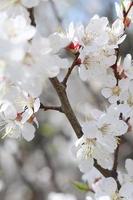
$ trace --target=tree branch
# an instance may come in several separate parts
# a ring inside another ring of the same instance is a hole
[[[70,123],[74,130],[78,138],[82,137],[83,134],[82,129],[73,111],[67,96],[64,85],[61,83],[59,81],[57,77],[53,78],[50,78],[50,80],[57,93],[59,98],[61,102],[61,105],[62,109]]]
[[[124,7],[123,14],[123,19],[124,17],[123,22],[125,27],[124,28],[125,30],[127,26],[128,27],[130,23],[130,21],[127,17],[133,5],[133,2],[131,2],[127,11],[126,12]]]
[[[118,164],[118,159],[119,149],[119,145],[118,145],[115,151],[114,158],[114,164],[112,170],[114,172],[118,171],[117,170]]]
[[[112,175],[115,179],[117,183],[118,188],[119,190],[121,186],[119,181],[118,178],[117,167],[118,169],[118,163],[119,149],[120,145],[119,143],[115,151],[114,156],[114,162],[112,170]]]
[[[67,86],[67,82],[72,72],[72,71],[77,64],[77,62],[79,55],[79,51],[76,55],[76,56],[72,64],[68,69],[68,71],[62,82],[62,84],[66,87]]]
[[[63,113],[63,111],[61,107],[62,106],[45,106],[42,104],[41,103],[40,109],[43,109],[45,111],[49,110],[53,110],[58,111]]]
[[[28,9],[30,20],[31,18],[31,25],[36,26],[36,24],[34,14],[34,8],[30,8]]]

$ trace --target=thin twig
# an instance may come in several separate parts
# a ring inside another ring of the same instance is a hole
[[[98,169],[104,177],[108,177],[112,176],[111,171],[112,170],[105,169],[99,165],[95,159],[94,160],[94,167]]]
[[[66,87],[67,86],[67,82],[72,72],[72,71],[77,64],[77,61],[79,56],[79,52],[78,52],[71,66],[70,68],[69,66],[67,73],[62,82],[62,84]]]
[[[36,26],[36,24],[34,14],[34,8],[30,8],[28,9],[30,20],[31,18],[31,25]]]
[[[119,181],[118,178],[117,167],[118,169],[118,164],[119,150],[120,145],[119,143],[115,151],[114,156],[114,162],[112,170],[112,174],[115,179],[117,183],[118,188],[119,190],[121,186]]]
[[[121,145],[118,145],[115,151],[114,158],[114,162],[112,170],[114,172],[118,171],[117,170],[118,164],[118,160],[119,150],[119,146]]]
[[[124,17],[123,21],[125,28],[123,29],[126,29],[127,25],[126,23],[127,17],[133,5],[133,2],[131,2],[127,11],[126,12],[124,7],[123,13],[123,17]]]
[[[63,113],[63,111],[61,107],[62,106],[45,106],[42,104],[41,103],[40,109],[43,109],[44,111],[53,110],[58,111]]]

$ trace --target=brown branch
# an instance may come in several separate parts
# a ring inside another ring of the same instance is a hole
[[[66,87],[67,86],[67,82],[72,72],[72,71],[77,64],[77,62],[79,55],[79,51],[76,55],[76,56],[72,64],[68,69],[68,71],[62,82],[62,84]]]
[[[112,170],[105,169],[99,165],[95,159],[94,160],[94,167],[98,169],[104,177],[108,177],[112,176],[111,171]]]
[[[43,109],[44,111],[53,110],[58,111],[63,113],[63,111],[61,107],[62,106],[45,106],[42,104],[41,103],[40,109]]]
[[[36,24],[34,14],[34,8],[30,8],[28,9],[30,20],[31,18],[31,25],[36,26]]]
[[[118,145],[115,151],[114,158],[114,162],[113,166],[112,171],[115,172],[117,171],[118,163],[118,159],[119,149],[119,145]]]
[[[126,18],[130,11],[133,5],[133,2],[131,2],[127,11],[123,10],[124,20]]]
[[[118,174],[116,170],[115,172],[114,169],[112,170],[105,169],[103,168],[98,164],[96,160],[94,160],[94,165],[101,173],[104,177],[109,178],[107,177],[112,177],[116,180],[118,189],[118,191],[121,187],[120,183],[118,179]],[[116,169],[117,170],[117,168],[115,165]]]
[[[133,5],[133,2],[131,2],[127,11],[126,12],[124,7],[123,14],[123,19],[124,17],[123,22],[125,27],[124,28],[125,31],[126,27],[128,27],[130,23],[130,21],[127,17]]]
[[[50,80],[57,93],[59,98],[61,102],[61,105],[62,109],[70,123],[74,130],[78,138],[82,137],[83,134],[82,129],[73,111],[67,96],[64,85],[60,82],[59,81],[57,77],[53,78],[50,78]]]
[[[114,156],[114,162],[112,170],[112,175],[116,181],[117,183],[118,188],[119,190],[121,186],[119,181],[118,178],[117,167],[118,169],[118,163],[119,149],[120,145],[119,143],[115,151]]]

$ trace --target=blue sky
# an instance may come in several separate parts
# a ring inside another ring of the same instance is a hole
[[[104,15],[105,15],[105,10],[110,9],[110,8],[114,10],[114,2],[120,2],[117,0],[75,0],[73,4],[68,11],[65,16],[64,21],[65,24],[69,24],[72,21],[76,22],[80,22],[87,23],[88,18],[89,18],[95,14]]]

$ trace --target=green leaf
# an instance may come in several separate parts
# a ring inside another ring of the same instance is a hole
[[[51,138],[49,137],[52,137],[54,135],[55,131],[54,127],[50,124],[48,123],[44,123],[46,124],[42,124],[40,127],[40,131],[43,136]]]
[[[80,191],[84,192],[88,192],[89,191],[89,187],[88,184],[76,181],[72,182],[73,186]]]

